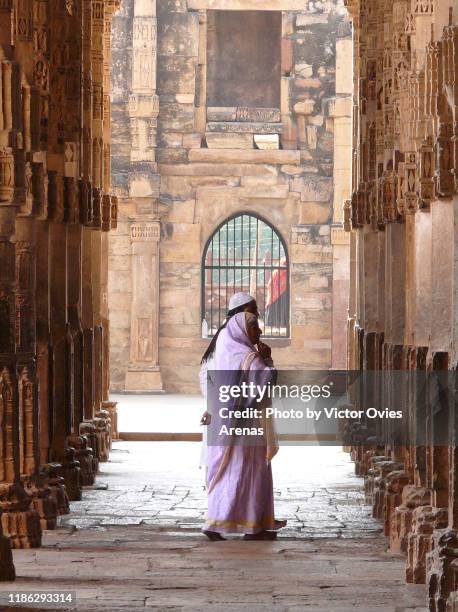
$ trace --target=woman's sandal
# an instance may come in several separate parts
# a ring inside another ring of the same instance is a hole
[[[203,530],[202,533],[211,541],[225,541],[226,539],[220,533],[208,530]]]
[[[264,540],[275,540],[277,536],[277,535],[276,531],[268,531],[267,530],[254,534],[245,534],[243,539],[246,540],[253,540],[257,541]]]

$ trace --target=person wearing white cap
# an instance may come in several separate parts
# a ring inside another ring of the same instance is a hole
[[[256,305],[256,300],[249,294],[245,292],[237,292],[231,296],[229,302],[229,306],[228,315],[233,316],[232,310],[233,311],[243,306],[248,307],[249,312],[249,305]],[[256,308],[257,311],[257,305]]]
[[[227,325],[230,319],[238,313],[243,312],[253,313],[257,318],[260,316],[255,298],[245,292],[237,292],[230,297],[229,304],[229,308],[225,320],[216,333],[202,357],[199,378],[202,395],[206,398],[207,394],[208,372],[213,369],[213,358],[219,334]],[[203,434],[203,441],[200,462],[201,467],[206,466],[206,457],[207,453],[206,434],[207,432],[205,427]],[[264,358],[269,360],[271,357],[271,351],[270,347],[260,341],[257,346],[259,352]],[[201,419],[201,425],[209,425],[211,418],[211,413],[206,409]]]
[[[217,340],[220,333],[226,326],[231,317],[232,317],[239,312],[250,312],[259,318],[259,312],[255,298],[245,292],[237,292],[230,297],[229,304],[229,308],[225,320],[214,336],[203,356],[201,362],[203,364],[209,361],[215,350]]]

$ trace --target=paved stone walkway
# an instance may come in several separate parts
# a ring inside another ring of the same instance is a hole
[[[102,464],[96,490],[86,491],[83,501],[72,503],[72,514],[62,519],[62,525],[83,528],[110,525],[147,525],[174,535],[198,535],[206,510],[206,496],[203,484],[203,471],[198,468],[200,445],[192,442],[157,443],[149,442],[117,442],[108,464]],[[303,538],[318,537],[372,537],[380,532],[380,523],[370,517],[370,507],[365,505],[360,480],[354,476],[353,466],[347,454],[335,447],[282,447],[273,463],[277,517],[288,518],[288,528],[282,531],[281,537]]]
[[[19,580],[13,584],[0,583],[0,592],[59,588],[77,592],[78,605],[59,609],[126,611],[146,609],[169,610],[249,611],[286,610],[386,612],[406,610],[425,611],[425,587],[404,585],[404,559],[387,553],[379,523],[371,518],[361,491],[361,480],[355,477],[349,457],[338,448],[304,447],[283,447],[274,462],[277,517],[288,518],[288,526],[275,542],[245,542],[237,536],[225,542],[209,543],[200,533],[206,503],[202,472],[198,470],[199,445],[195,443],[117,442],[108,463],[102,465],[96,487],[85,492],[83,501],[72,503],[72,515],[62,518],[60,528],[45,534],[42,549],[13,552]]]

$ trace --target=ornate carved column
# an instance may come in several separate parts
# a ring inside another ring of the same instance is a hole
[[[126,375],[126,389],[132,391],[162,391],[162,383],[159,364],[158,342],[159,292],[159,256],[160,224],[159,220],[136,220],[131,224],[132,258],[132,294],[130,348],[130,361],[128,371]]]
[[[19,66],[15,63],[4,60],[4,52],[11,43],[8,36],[0,48],[0,75],[2,86],[0,93],[0,429],[2,436],[0,455],[0,510],[3,533],[9,537],[12,546],[19,548],[39,546],[41,542],[41,531],[39,514],[32,508],[31,498],[24,488],[26,477],[36,468],[38,447],[35,428],[38,414],[35,369],[35,320],[33,303],[34,281],[34,264],[31,252],[33,237],[33,221],[29,218],[20,219],[16,225],[17,214],[31,215],[31,197],[29,175],[30,168],[26,162],[26,153],[30,146],[30,88],[22,87],[19,77]],[[0,23],[8,19],[9,4],[0,6]]]
[[[16,283],[16,350],[19,408],[19,471],[27,493],[31,496],[34,509],[38,512],[42,528],[56,528],[57,505],[45,480],[39,472],[40,460],[40,449],[39,430],[40,418],[36,350],[36,224],[35,218],[28,216],[17,216],[16,221],[15,237]]]
[[[0,454],[0,480],[2,484],[13,471],[13,466],[7,455],[7,451],[12,450],[8,440],[12,433],[11,421],[8,422],[8,412],[12,398],[12,390],[8,383],[11,375],[8,356],[14,348],[13,343],[14,305],[12,287],[14,280],[11,267],[7,263],[14,261],[14,246],[8,241],[14,231],[14,222],[15,208],[8,206],[3,206],[7,195],[9,199],[12,195],[12,190],[7,189],[5,182],[5,171],[0,176],[0,259],[6,264],[0,268],[0,386],[1,428],[5,435]],[[13,580],[15,575],[10,546],[10,538],[2,534],[2,527],[0,524],[0,576],[2,580]],[[0,514],[1,524],[3,524],[2,512],[5,508],[4,497],[3,493],[6,485],[0,485]]]

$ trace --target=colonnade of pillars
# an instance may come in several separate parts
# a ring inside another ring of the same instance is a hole
[[[458,610],[458,467],[456,418],[457,320],[456,296],[458,284],[457,252],[458,172],[458,15],[453,3],[436,0],[346,0],[354,24],[353,196],[345,205],[345,227],[351,234],[351,290],[348,331],[348,369],[372,373],[375,380],[373,397],[368,398],[356,387],[350,400],[363,409],[372,401],[380,408],[403,409],[412,437],[398,443],[384,424],[388,436],[380,443],[369,439],[373,432],[368,418],[349,424],[348,441],[358,474],[365,477],[366,496],[372,504],[374,516],[381,519],[392,550],[406,554],[406,582],[428,583],[428,608],[434,612]],[[433,401],[432,380],[442,377],[445,382],[439,400]],[[405,386],[393,384],[396,376]]]
[[[2,534],[0,538],[0,579],[10,579],[14,576],[10,547],[24,548],[41,546],[42,529],[54,529],[58,515],[69,512],[69,500],[80,500],[83,486],[93,484],[99,461],[107,460],[112,438],[116,406],[109,401],[107,273],[108,257],[108,231],[116,224],[117,202],[110,194],[110,121],[109,96],[110,20],[119,0],[0,0],[0,517]]]

